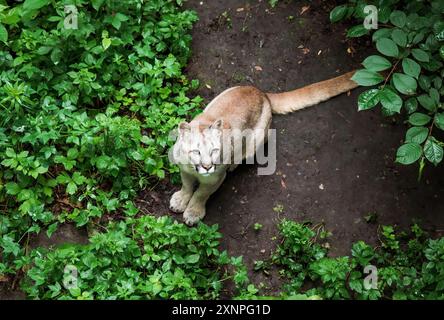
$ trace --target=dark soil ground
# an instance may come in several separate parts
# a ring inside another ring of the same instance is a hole
[[[276,225],[280,218],[288,218],[300,221],[325,222],[326,228],[333,233],[330,242],[332,255],[348,255],[353,242],[361,240],[376,244],[378,224],[393,224],[405,229],[417,218],[422,226],[436,235],[442,235],[444,224],[442,193],[444,186],[444,169],[426,168],[422,181],[417,183],[417,166],[405,167],[394,163],[396,150],[402,141],[406,129],[401,120],[383,118],[378,111],[357,112],[357,98],[362,89],[357,89],[349,97],[345,94],[311,108],[283,116],[274,116],[272,127],[277,130],[277,169],[274,175],[258,177],[256,165],[243,165],[229,176],[207,205],[206,224],[218,223],[223,236],[223,246],[233,255],[243,255],[251,269],[254,260],[266,259],[275,245],[271,238],[277,234]],[[347,42],[345,36],[346,24],[331,25],[328,12],[335,6],[335,1],[280,1],[275,9],[271,9],[266,1],[189,1],[187,6],[197,11],[200,18],[193,31],[193,56],[188,68],[188,77],[200,79],[202,85],[198,93],[208,102],[226,88],[237,85],[253,85],[267,92],[285,91],[330,78],[338,74],[358,68],[360,63],[369,52],[369,43]],[[273,291],[280,285],[277,277],[264,278],[262,274],[251,274],[255,283],[262,281]],[[364,217],[370,213],[377,214],[377,223],[369,224]],[[252,227],[256,222],[265,226],[258,232]],[[352,55],[346,50],[352,46],[358,54]],[[279,207],[283,207],[282,213],[276,212]]]
[[[242,255],[251,271],[255,260],[265,260],[276,245],[272,239],[277,233],[276,224],[283,218],[316,223],[323,222],[332,235],[329,241],[332,255],[348,255],[353,242],[361,240],[376,244],[378,224],[393,224],[406,229],[415,219],[420,221],[422,226],[437,236],[441,236],[444,229],[444,202],[442,198],[444,186],[444,167],[438,168],[426,167],[422,181],[417,183],[417,166],[404,167],[394,163],[396,149],[402,141],[406,128],[400,119],[384,119],[378,110],[357,112],[357,98],[362,89],[356,89],[349,97],[345,94],[311,108],[283,116],[274,116],[272,125],[277,131],[277,168],[274,175],[258,176],[256,165],[242,165],[227,177],[226,181],[208,202],[205,223],[219,224],[222,235],[222,247],[232,255]],[[328,18],[329,12],[335,5],[335,1],[280,1],[274,10],[264,1],[242,1],[238,0],[210,1],[188,0],[186,7],[196,10],[200,18],[193,31],[193,55],[187,70],[188,77],[201,80],[201,88],[196,92],[208,102],[225,89],[237,85],[253,85],[267,92],[285,91],[330,78],[357,67],[371,49],[365,41],[345,41],[346,24],[331,25]],[[168,207],[169,196],[178,188],[162,182],[155,189],[143,191],[137,203],[144,213],[169,214]],[[58,230],[53,236],[58,242],[84,242],[87,234],[69,225]],[[278,291],[281,284],[277,275],[266,277],[261,273],[249,273],[255,284],[263,282],[271,293]],[[0,299],[24,297],[20,292],[2,289],[0,283]],[[365,217],[371,213],[377,216],[377,223],[367,223]],[[38,240],[41,245],[49,245],[48,239],[43,236]],[[264,225],[260,231],[254,231],[255,222]]]

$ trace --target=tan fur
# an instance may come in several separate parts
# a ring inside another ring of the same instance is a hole
[[[179,213],[183,213],[185,222],[190,225],[195,224],[205,216],[205,205],[210,195],[217,190],[225,178],[226,172],[234,170],[237,165],[233,160],[235,154],[241,155],[243,159],[254,156],[255,150],[240,147],[231,141],[236,138],[237,130],[243,131],[247,129],[258,130],[258,132],[268,132],[272,117],[272,113],[283,114],[311,106],[357,87],[357,84],[350,79],[355,72],[350,72],[341,76],[291,91],[282,93],[265,93],[252,86],[241,86],[228,89],[221,93],[206,107],[204,111],[189,123],[183,123],[179,125],[179,138],[174,147],[175,160],[185,159],[190,162],[178,164],[181,170],[182,188],[172,196],[170,203],[171,210]],[[265,144],[267,136],[260,135],[255,131],[246,137],[246,141],[259,141],[259,145]],[[231,149],[219,156],[224,161],[218,162],[213,161],[214,153],[228,144]],[[198,185],[196,190],[193,188]]]
[[[357,87],[358,85],[353,81],[351,79],[355,71],[353,71],[335,78],[319,82],[302,88],[287,92],[281,93],[267,93],[273,108],[273,113],[280,114],[285,114],[311,106],[315,105],[323,101],[325,101],[335,96],[348,91]]]

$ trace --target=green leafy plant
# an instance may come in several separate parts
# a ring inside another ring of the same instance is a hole
[[[364,92],[358,97],[358,110],[368,110],[380,104],[383,114],[388,116],[400,113],[406,114],[407,123],[411,126],[406,133],[403,145],[399,147],[396,156],[396,162],[407,165],[419,162],[421,174],[427,160],[435,166],[442,162],[444,153],[439,131],[444,130],[444,118],[442,98],[443,92],[442,79],[444,75],[444,3],[438,0],[425,2],[415,1],[375,1],[351,0],[346,4],[338,6],[330,12],[330,21],[335,22],[352,17],[361,23],[353,27],[349,29],[347,36],[352,37],[364,36],[370,33],[362,23],[367,14],[364,9],[367,5],[375,5],[378,10],[378,29],[374,31],[371,37],[378,54],[367,57],[362,63],[364,68],[357,71],[352,79],[362,86],[378,86]]]
[[[253,286],[247,286],[248,279],[241,258],[229,257],[226,252],[220,252],[218,248],[221,234],[217,232],[217,224],[211,227],[201,224],[194,228],[190,228],[167,217],[156,218],[149,216],[136,219],[130,218],[126,220],[108,225],[106,232],[96,234],[90,238],[90,243],[86,245],[64,245],[53,250],[38,249],[32,253],[32,265],[23,284],[23,288],[30,298],[49,299],[205,299],[218,298],[225,281],[232,279],[243,290],[251,294],[256,293]],[[233,275],[228,275],[226,266],[230,264],[236,269]]]
[[[259,223],[255,223],[253,226],[254,230],[257,231],[261,230],[263,227],[263,225]]]
[[[345,256],[332,258],[327,255],[329,246],[325,241],[328,235],[320,224],[312,227],[289,220],[283,220],[278,227],[282,240],[272,255],[270,261],[280,268],[280,274],[287,280],[280,297],[287,298],[302,294],[308,297],[328,299],[444,299],[444,238],[434,240],[427,237],[426,233],[416,224],[412,225],[410,233],[398,232],[391,226],[381,226],[379,233],[380,245],[373,247],[360,240],[352,245],[351,256]],[[377,271],[376,282],[367,288],[364,281],[367,276],[365,271],[367,266],[374,266]],[[261,261],[256,264],[255,271],[263,271],[269,268],[266,261]]]
[[[116,216],[134,215],[134,210],[129,210],[137,191],[170,173],[174,179],[178,169],[167,161],[167,151],[173,141],[168,134],[184,118],[199,112],[200,97],[190,97],[190,90],[199,86],[198,82],[188,80],[182,72],[190,53],[190,36],[188,32],[197,18],[194,12],[180,9],[180,0],[69,1],[27,0],[20,2],[0,1],[0,249],[0,276],[20,274],[29,262],[29,243],[34,235],[45,229],[50,236],[64,222],[74,222],[78,227],[86,225],[96,226],[103,215]],[[64,9],[68,5],[75,6],[77,25],[74,29],[65,23],[69,18]]]

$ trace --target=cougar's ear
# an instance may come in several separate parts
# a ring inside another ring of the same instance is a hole
[[[219,119],[215,121],[210,127],[210,129],[213,129],[222,130],[223,126],[223,124],[224,124],[222,119]]]
[[[179,135],[180,137],[184,137],[185,135],[191,131],[191,127],[189,123],[185,122],[181,122],[178,127]]]

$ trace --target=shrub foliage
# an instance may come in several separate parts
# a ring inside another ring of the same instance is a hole
[[[330,21],[335,22],[352,17],[361,22],[348,30],[347,37],[359,37],[368,35],[372,30],[364,28],[362,22],[370,13],[365,6],[374,5],[377,9],[378,29],[373,32],[371,37],[378,54],[368,56],[362,63],[364,69],[358,70],[353,79],[362,86],[378,86],[363,92],[359,97],[358,110],[368,110],[380,104],[383,114],[388,116],[403,112],[409,125],[403,144],[399,148],[396,155],[396,162],[406,165],[419,163],[419,176],[427,162],[436,166],[442,162],[444,153],[441,130],[444,130],[444,117],[442,97],[444,93],[443,79],[444,75],[444,2],[440,0],[426,1],[391,0],[368,1],[358,0],[351,0],[346,4],[338,6],[330,12]]]

